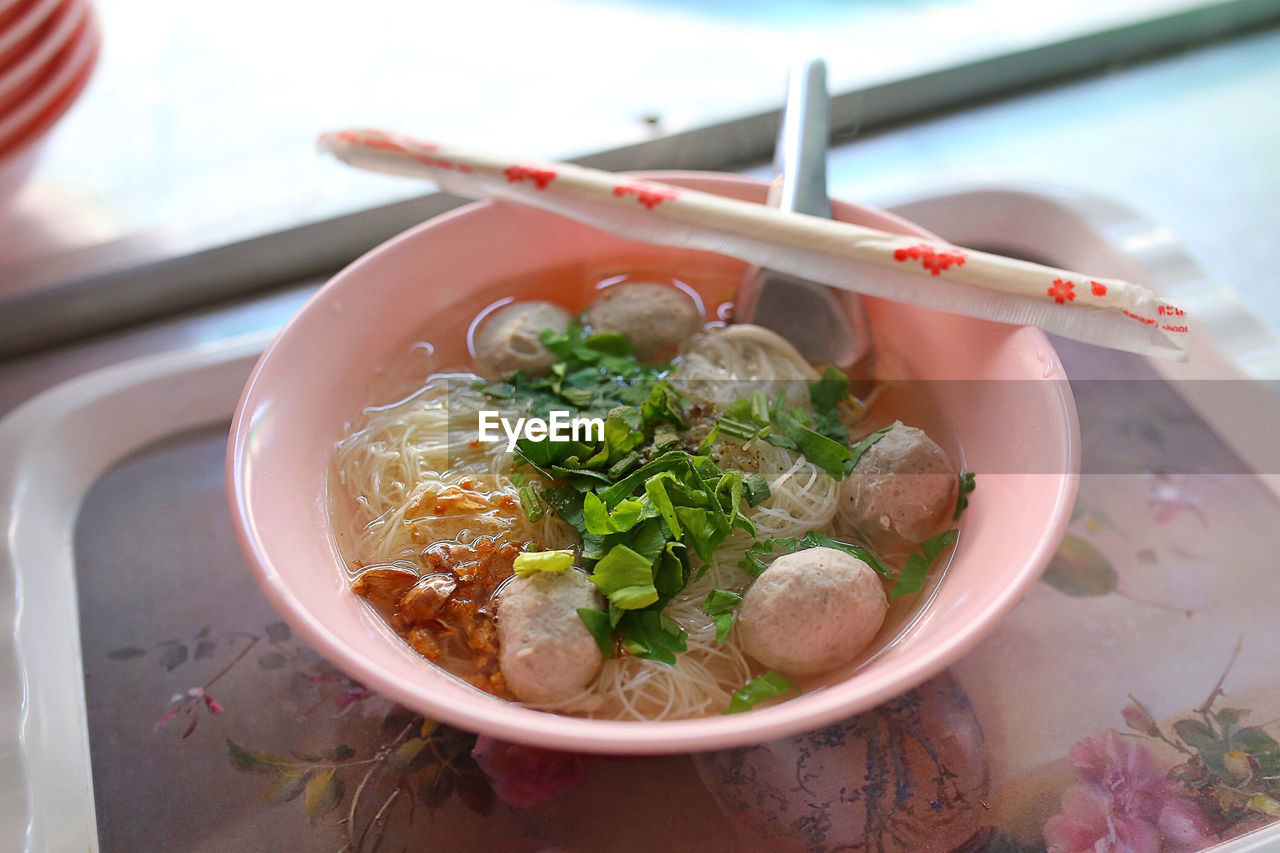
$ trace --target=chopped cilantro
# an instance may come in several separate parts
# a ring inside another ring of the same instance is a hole
[[[892,599],[905,595],[919,592],[929,571],[938,558],[956,539],[959,533],[958,529],[951,529],[936,534],[920,543],[917,550],[909,556],[903,570],[889,596]]]
[[[799,408],[787,409],[781,392],[772,403],[760,392],[735,400],[717,421],[719,432],[745,442],[760,438],[774,445],[799,452],[838,481],[849,474],[859,457],[847,446],[848,428],[840,421],[837,403],[850,398],[848,378],[833,368],[829,368],[820,381],[809,386],[810,396],[816,409],[812,413]]]
[[[771,670],[756,677],[733,693],[728,707],[722,714],[737,713],[753,709],[758,703],[794,692],[799,692],[799,687],[787,677]]]
[[[690,435],[692,404],[668,379],[669,365],[642,365],[621,337],[611,333],[588,335],[575,323],[564,332],[544,331],[542,341],[560,359],[545,377],[530,379],[518,373],[499,383],[479,386],[488,395],[541,418],[564,408],[604,420],[603,436],[587,441],[517,440],[515,454],[518,470],[512,478],[526,515],[535,522],[548,510],[573,527],[581,537],[580,563],[609,604],[608,611],[587,611],[580,614],[602,650],[612,654],[616,644],[628,653],[672,664],[687,645],[685,632],[661,611],[688,584],[695,555],[704,572],[715,551],[736,527],[755,537],[755,527],[742,510],[770,499],[769,483],[761,474],[720,469],[711,455],[724,436],[745,440],[760,438],[801,452],[837,478],[847,472],[851,455],[836,407],[849,398],[848,379],[832,369],[809,388],[815,411],[785,410],[781,394],[775,402],[758,392],[736,402],[696,440]],[[721,641],[732,626],[736,594],[720,589],[707,603]],[[559,564],[531,554],[519,563],[525,572]]]
[[[712,617],[716,626],[716,642],[723,642],[734,624],[734,612],[742,600],[742,595],[731,591],[716,588],[709,593],[702,607],[703,611]]]
[[[632,349],[630,345],[620,333],[614,332],[599,332],[591,335],[584,341],[585,346],[603,354],[615,356],[625,356],[631,354]]]
[[[849,467],[850,473],[866,452],[889,432],[892,430],[892,424],[875,431],[866,436],[851,448],[851,454],[852,458]]]
[[[711,429],[699,444],[695,455],[708,455],[712,449],[719,435],[719,425],[713,425]]]
[[[614,533],[624,533],[628,531],[644,518],[653,517],[656,512],[652,505],[642,500],[626,499],[620,502],[610,511],[595,493],[588,491],[583,494],[584,502],[583,507],[584,523],[587,533],[603,536]]]
[[[839,403],[852,399],[850,391],[850,381],[844,373],[832,366],[828,366],[819,381],[809,385],[810,398],[816,411],[821,411],[835,409]]]
[[[753,543],[747,550],[743,560],[737,565],[753,577],[759,576],[767,567],[767,561],[773,551],[779,548],[794,551],[816,547],[828,547],[843,551],[866,563],[883,578],[896,581],[888,597],[894,598],[920,591],[929,571],[942,553],[958,537],[958,529],[951,529],[933,536],[918,545],[918,549],[909,556],[901,573],[897,573],[873,551],[861,545],[841,541],[819,531],[812,531],[799,538],[771,538]]]
[[[567,404],[584,415],[603,417],[618,406],[638,406],[652,397],[656,387],[670,371],[669,364],[644,365],[631,355],[631,348],[621,336],[614,333],[601,333],[585,336],[581,325],[573,322],[562,334],[545,329],[541,336],[544,344],[561,359],[552,369],[550,376],[531,379],[517,373],[501,382],[478,386],[489,397],[525,407],[534,415],[546,418],[552,409],[563,409]],[[673,408],[672,415],[679,416],[680,396],[667,383],[661,403]]]
[[[559,572],[570,568],[574,563],[574,552],[568,549],[537,552],[533,551],[522,552],[515,558],[513,568],[517,575],[528,575],[538,572]]]
[[[612,657],[614,653],[614,645],[612,628],[608,612],[591,608],[578,608],[577,613],[587,629],[595,640],[602,654],[606,658]]]
[[[778,430],[766,438],[771,444],[797,450],[812,462],[838,481],[852,470],[850,449],[843,444],[813,429],[800,420],[801,410],[786,412],[779,410],[774,413],[773,421]],[[779,440],[785,436],[786,442]]]
[[[564,485],[544,489],[541,493],[541,500],[559,517],[579,530],[585,530],[583,503],[583,494],[571,486]]]
[[[749,506],[755,507],[772,496],[768,481],[763,475],[755,472],[744,474],[744,494]]]
[[[766,438],[771,431],[768,401],[761,392],[755,392],[748,398],[739,398],[727,407],[717,422],[720,431],[729,436],[740,439],[745,442],[757,438]]]
[[[747,550],[743,560],[738,563],[739,567],[754,577],[759,576],[767,567],[765,561],[775,549],[782,548],[792,551],[816,547],[827,547],[842,551],[866,563],[878,574],[887,579],[894,579],[895,572],[876,554],[868,548],[857,544],[844,542],[819,531],[812,531],[799,538],[771,538],[753,543]]]
[[[649,397],[641,404],[641,414],[645,422],[669,422],[680,428],[684,428],[687,424],[683,411],[685,399],[666,379],[660,379],[653,384]]]
[[[959,484],[958,493],[954,513],[952,517],[952,521],[958,521],[969,504],[969,500],[968,495],[972,493],[976,488],[976,474],[972,472],[966,472],[958,476]]]
[[[651,609],[624,611],[619,618],[616,626],[623,646],[628,652],[638,657],[655,660],[671,665],[676,663],[675,654],[687,651],[687,634],[658,610]]]

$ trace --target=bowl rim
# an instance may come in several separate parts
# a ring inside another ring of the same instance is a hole
[[[686,720],[634,721],[589,719],[544,712],[509,703],[475,703],[464,710],[392,677],[377,662],[351,652],[339,636],[310,615],[285,585],[258,538],[246,494],[245,464],[249,417],[264,367],[279,345],[324,294],[370,258],[391,251],[435,225],[469,215],[501,203],[489,200],[469,203],[432,218],[376,246],[330,279],[283,327],[255,365],[239,399],[231,427],[226,457],[227,498],[233,526],[246,560],[271,604],[318,652],[345,673],[358,672],[361,683],[414,710],[463,729],[519,743],[592,754],[672,754],[743,746],[799,734],[871,709],[914,688],[939,673],[973,648],[1021,599],[1047,566],[1067,528],[1079,483],[1080,433],[1076,405],[1058,359],[1056,375],[1045,376],[1045,390],[1055,412],[1061,410],[1065,437],[1059,473],[1042,475],[1056,479],[1050,523],[1028,556],[1023,571],[990,598],[980,619],[975,619],[910,658],[879,686],[861,693],[855,703],[841,696],[840,684],[807,694],[803,714],[785,710],[789,702],[738,715],[716,715]],[[695,171],[646,171],[627,174],[658,181],[692,180],[710,188],[740,189],[746,184],[765,187],[766,181],[742,175]],[[1024,328],[1043,349],[1053,352],[1051,343],[1040,329]],[[833,199],[835,210],[885,211]],[[889,214],[918,233],[922,229]]]

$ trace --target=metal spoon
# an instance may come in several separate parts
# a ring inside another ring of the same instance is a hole
[[[872,337],[862,299],[817,283],[755,266],[746,272],[734,304],[734,321],[759,325],[773,330],[793,344],[810,362],[834,365],[857,380],[871,377]],[[829,113],[825,63],[819,58],[795,64],[790,71],[787,94],[775,154],[775,177],[769,191],[768,204],[780,209],[830,218],[831,208],[826,188],[826,159],[829,130]]]

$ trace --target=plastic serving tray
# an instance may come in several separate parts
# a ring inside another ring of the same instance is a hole
[[[1264,380],[1280,375],[1275,344],[1226,289],[1212,284],[1161,230],[1105,200],[1045,188],[971,189],[901,206],[897,211],[954,240],[1152,283],[1205,319],[1191,364],[1169,366],[1062,342],[1060,351],[1080,405],[1086,468],[1070,533],[1045,578],[979,647],[948,673],[866,715],[803,737],[730,752],[636,760],[530,754],[491,743],[488,775],[472,758],[476,737],[416,718],[346,678],[291,635],[260,594],[233,541],[222,495],[226,426],[245,378],[267,340],[259,335],[133,361],[75,378],[28,402],[0,423],[0,497],[7,515],[0,578],[0,849],[29,851],[286,849],[653,850],[799,849],[1037,851],[1048,836],[1078,840],[1111,817],[1111,831],[1186,841],[1180,849],[1265,850],[1280,842],[1268,769],[1280,761],[1274,569],[1280,511],[1272,437],[1280,423],[1280,402]],[[1174,789],[1169,774],[1196,784]]]

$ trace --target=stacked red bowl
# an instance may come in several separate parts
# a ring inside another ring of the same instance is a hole
[[[34,166],[41,141],[84,89],[97,59],[100,43],[100,31],[90,0],[0,0],[0,202],[12,195]]]

